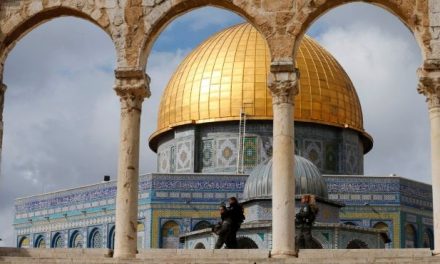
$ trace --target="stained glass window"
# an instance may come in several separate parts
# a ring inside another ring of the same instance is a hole
[[[244,143],[243,163],[244,163],[245,166],[252,166],[256,165],[258,160],[257,149],[257,138],[255,137],[246,137]]]
[[[203,140],[202,145],[202,159],[203,167],[211,167],[214,165],[213,162],[213,140]]]
[[[77,231],[73,234],[71,242],[72,240],[71,247],[74,248],[83,248],[83,236],[79,233],[81,232]]]
[[[115,233],[115,227],[111,228],[111,229],[109,233],[109,237],[108,248],[113,249],[114,249]]]
[[[405,248],[413,248],[417,247],[416,238],[417,238],[416,233],[415,227],[413,225],[409,224],[408,223],[405,227]]]
[[[64,246],[64,241],[63,236],[59,233],[58,233],[54,236],[53,241],[52,247],[55,248],[63,248]]]
[[[29,241],[30,242],[28,237],[26,236],[24,237],[23,237],[20,239],[19,248],[29,248],[29,243],[30,245]]]
[[[179,246],[179,239],[180,231],[179,226],[176,222],[172,221],[168,221],[170,222],[167,222],[163,225],[161,234],[162,236],[162,248],[178,248]]]
[[[37,248],[46,248],[46,243],[44,237],[40,235],[35,241],[34,247]]]
[[[96,230],[93,230],[91,235],[90,238],[90,248],[102,248],[102,236],[101,232],[97,229],[94,229]]]
[[[432,230],[427,228],[427,229],[424,230],[423,237],[423,248],[428,248],[433,249],[433,235]]]

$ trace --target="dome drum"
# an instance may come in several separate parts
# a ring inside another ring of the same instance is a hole
[[[158,166],[157,171],[161,173],[189,173],[193,172],[210,173],[235,173],[237,168],[237,158],[238,122],[233,120],[228,122],[207,123],[196,125],[180,126],[171,131],[162,134],[158,141]],[[312,161],[323,174],[363,174],[363,156],[364,150],[360,135],[353,131],[335,127],[329,127],[318,124],[306,122],[295,122],[295,146],[296,153]],[[272,121],[258,120],[260,121],[248,121],[246,129],[245,160],[245,173],[250,173],[254,167],[270,158],[272,154]]]

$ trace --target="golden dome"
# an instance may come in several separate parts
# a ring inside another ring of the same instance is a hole
[[[190,53],[180,65],[170,80],[162,96],[160,107],[156,132],[150,137],[150,146],[155,149],[157,136],[179,125],[224,121],[239,120],[241,107],[246,110],[247,119],[258,120],[273,120],[271,93],[267,87],[267,80],[270,63],[270,55],[266,42],[256,29],[248,23],[234,26],[220,32],[211,37]],[[364,131],[361,106],[353,84],[344,70],[330,53],[307,35],[302,40],[296,60],[296,65],[301,73],[299,83],[299,93],[295,98],[295,106],[294,117],[295,121],[309,122],[354,129],[362,133],[366,145],[365,152],[368,152],[372,145],[372,138]]]

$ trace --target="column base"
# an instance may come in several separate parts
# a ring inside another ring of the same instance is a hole
[[[270,257],[273,258],[285,258],[296,257],[298,256],[298,252],[293,250],[272,250],[270,253]]]
[[[119,253],[121,254],[114,253],[113,258],[118,259],[134,259],[136,258],[136,254],[126,253]]]
[[[434,249],[433,251],[432,249],[432,255],[438,257],[440,257],[440,250],[438,250]]]

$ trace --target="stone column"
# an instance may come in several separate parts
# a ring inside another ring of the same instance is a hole
[[[135,258],[137,249],[137,229],[138,207],[139,148],[140,134],[140,121],[142,105],[143,100],[150,95],[149,88],[149,78],[145,73],[139,70],[115,70],[116,80],[115,91],[120,98],[121,106],[120,139],[116,203],[115,244],[114,257],[119,258]]]
[[[436,72],[428,72],[420,68],[418,72],[420,80],[418,90],[418,92],[426,96],[428,105],[430,124],[431,148],[432,187],[433,209],[434,240],[434,254],[440,254],[440,71]]]
[[[296,255],[295,242],[295,187],[294,164],[294,122],[293,118],[294,106],[294,95],[298,93],[297,84],[298,73],[292,64],[272,63],[268,86],[272,93],[273,101],[273,156],[272,179],[272,256],[277,257],[286,257]]]

